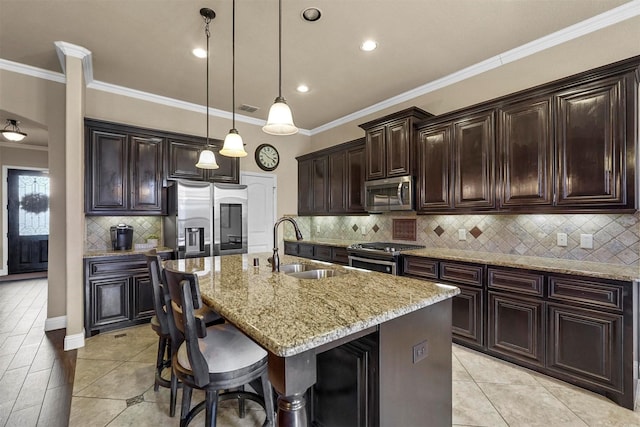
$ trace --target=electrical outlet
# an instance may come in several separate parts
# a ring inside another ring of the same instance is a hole
[[[559,246],[566,247],[567,245],[567,234],[565,233],[557,233],[557,245]]]
[[[580,247],[584,249],[593,249],[593,234],[581,234],[580,237]]]
[[[361,226],[360,231],[361,229],[361,233],[363,236],[367,234],[367,231],[366,226],[362,225],[364,226]]]
[[[467,240],[466,239],[466,230],[464,229],[459,229],[458,232],[458,240],[463,241]]]
[[[316,225],[316,233],[318,233],[318,235],[321,231],[320,225]]]
[[[419,343],[413,346],[413,362],[414,364],[424,359],[428,356],[428,345],[427,340],[424,341]]]

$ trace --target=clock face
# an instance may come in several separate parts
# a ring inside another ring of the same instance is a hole
[[[275,147],[271,145],[267,144],[261,144],[256,150],[255,154],[255,158],[258,165],[261,169],[268,171],[272,171],[276,169],[279,163],[279,154]]]

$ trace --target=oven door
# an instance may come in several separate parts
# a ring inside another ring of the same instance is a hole
[[[360,257],[358,256],[348,255],[349,262],[349,266],[379,272],[395,275],[397,275],[397,262],[394,260],[384,260]]]

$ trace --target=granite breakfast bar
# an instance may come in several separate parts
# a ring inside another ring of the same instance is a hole
[[[377,333],[379,357],[377,369],[379,382],[376,417],[379,426],[408,425],[446,425],[451,425],[451,298],[459,293],[458,288],[414,279],[352,269],[291,256],[282,256],[281,264],[304,263],[320,269],[329,268],[337,272],[336,276],[315,280],[300,279],[283,273],[272,273],[267,258],[269,253],[165,261],[164,267],[171,270],[195,273],[198,277],[203,301],[240,329],[269,352],[269,372],[272,383],[280,396],[278,407],[278,426],[307,426],[304,393],[316,383],[316,355],[371,333]],[[253,266],[254,257],[258,259],[259,266]]]

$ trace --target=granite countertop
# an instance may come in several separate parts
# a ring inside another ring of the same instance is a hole
[[[148,252],[150,249],[138,250],[133,249],[131,250],[118,251],[114,250],[108,250],[104,250],[86,251],[84,254],[84,258],[102,257],[111,256],[143,255]],[[173,249],[166,247],[158,247],[155,248],[158,253],[173,252]]]
[[[165,261],[164,265],[167,269],[197,273],[203,301],[268,350],[278,356],[285,357],[294,355],[361,331],[384,322],[455,296],[460,292],[457,287],[437,284],[433,282],[354,269],[286,255],[281,256],[281,264],[298,262],[342,271],[347,274],[316,280],[298,279],[283,273],[272,273],[267,259],[272,253],[261,253]],[[253,267],[253,258],[259,258],[260,267]]]
[[[636,265],[624,265],[592,262],[563,259],[515,255],[474,251],[437,248],[426,248],[414,250],[402,251],[403,255],[413,255],[423,257],[487,264],[497,266],[519,268],[566,274],[581,275],[614,280],[631,281],[640,279],[640,267]]]
[[[291,243],[295,243],[325,245],[337,247],[342,247],[346,248],[351,245],[357,243],[361,243],[361,241],[347,240],[335,239],[331,239],[315,238],[313,239],[305,239],[298,241],[294,239],[284,239],[285,242]]]

